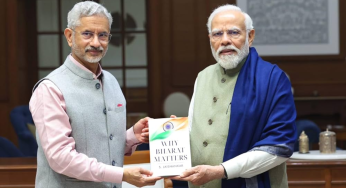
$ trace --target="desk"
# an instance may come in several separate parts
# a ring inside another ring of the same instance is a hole
[[[311,160],[291,160],[291,159],[286,162],[287,166],[288,182],[290,188],[346,188],[346,160],[323,161]],[[0,188],[34,188],[36,169],[36,158],[0,158]],[[125,157],[125,164],[141,163],[145,163],[149,162],[149,151],[137,151],[130,157]],[[165,179],[165,187],[172,187],[172,181]]]
[[[37,158],[0,158],[0,188],[35,188],[35,180],[37,165]],[[135,151],[132,156],[126,156],[124,160],[124,164],[130,164],[149,163],[150,161],[149,151]],[[171,188],[173,183],[169,180],[165,179],[164,183],[166,188]]]
[[[35,187],[36,165],[37,166],[36,158],[0,158],[0,188],[10,188],[14,187],[33,188]]]
[[[288,183],[290,188],[346,188],[346,160],[321,161],[313,160],[293,160],[291,159],[286,162],[287,166]]]

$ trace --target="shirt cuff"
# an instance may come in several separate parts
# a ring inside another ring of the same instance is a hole
[[[136,137],[134,133],[133,127],[132,127],[128,129],[127,132],[127,138],[126,136],[127,140],[127,144],[131,146],[140,144],[141,143]]]
[[[229,179],[237,178],[240,177],[240,173],[241,169],[240,163],[237,161],[236,157],[221,164],[224,168],[226,172],[227,176],[226,178]]]
[[[136,149],[138,147],[136,146],[142,143],[136,138],[136,137],[133,130],[133,127],[131,127],[131,128],[127,130],[126,142],[125,153],[123,153],[127,156],[131,155]]]
[[[243,178],[250,178],[271,169],[272,168],[279,165],[287,160],[289,158],[285,158],[262,151],[249,151],[238,156],[223,163],[222,164],[224,167],[226,171],[228,177],[226,178],[231,179],[240,177]]]
[[[119,184],[122,183],[124,169],[123,168],[114,166],[106,165],[105,170],[104,178],[104,182],[119,183]]]

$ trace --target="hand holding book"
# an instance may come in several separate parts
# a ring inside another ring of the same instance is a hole
[[[148,117],[144,117],[146,118],[141,119],[133,126],[133,130],[136,137],[141,143],[148,143],[149,141],[149,133],[148,122],[150,118]]]

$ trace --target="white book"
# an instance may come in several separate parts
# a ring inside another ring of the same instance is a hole
[[[150,119],[149,122],[149,133],[150,155],[151,170],[154,176],[175,176],[180,174],[187,169],[191,168],[191,164],[190,141],[189,134],[188,117],[183,117],[181,118],[172,118]]]

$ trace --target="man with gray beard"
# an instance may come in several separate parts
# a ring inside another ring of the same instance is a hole
[[[194,93],[190,104],[189,115],[191,154],[193,167],[187,170],[180,175],[171,179],[189,181],[189,188],[201,187],[208,188],[227,188],[231,187],[242,188],[288,188],[285,161],[293,154],[293,147],[296,139],[295,122],[296,114],[293,97],[291,91],[291,85],[285,73],[279,68],[261,59],[255,49],[251,46],[255,37],[255,33],[250,16],[234,5],[224,5],[214,10],[207,22],[212,53],[217,63],[208,67],[199,73],[195,82]]]
[[[110,32],[112,21],[111,15],[106,8],[99,4],[91,1],[84,1],[76,4],[68,14],[68,25],[64,32],[68,44],[71,48],[71,53],[66,59],[64,64],[42,79],[34,86],[33,93],[30,103],[30,108],[37,130],[37,138],[38,146],[36,183],[35,187],[44,188],[48,187],[53,188],[73,187],[84,188],[121,188],[123,181],[140,187],[153,184],[162,177],[153,177],[150,171],[137,167],[123,168],[124,155],[131,155],[137,145],[144,142],[148,144],[148,117],[139,120],[133,127],[126,131],[126,102],[120,87],[115,77],[108,72],[103,70],[99,62],[106,54],[111,36]]]

